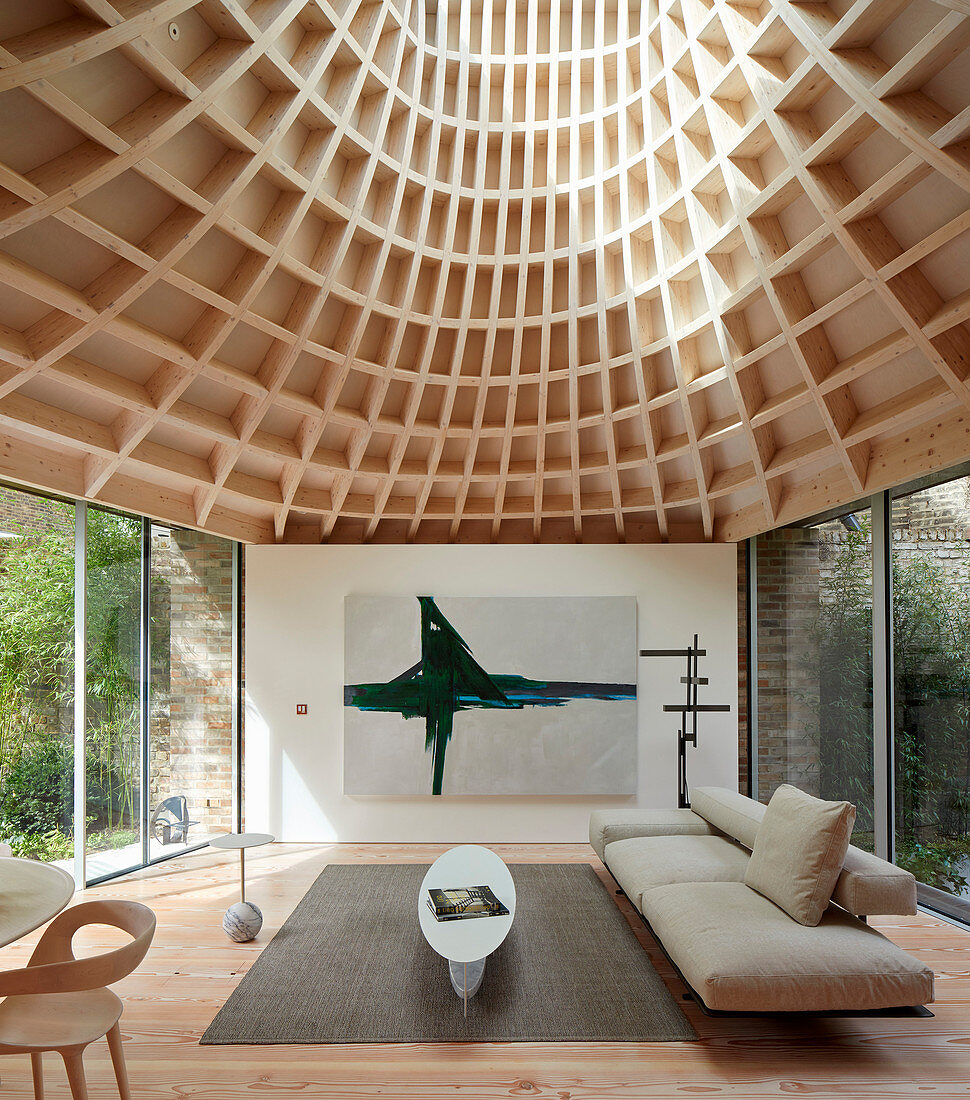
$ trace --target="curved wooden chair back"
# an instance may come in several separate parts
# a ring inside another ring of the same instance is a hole
[[[131,973],[145,957],[154,936],[157,921],[151,909],[138,902],[114,900],[84,902],[61,912],[46,929],[33,952],[26,968],[0,973],[0,997],[27,994],[73,992],[111,985]],[[120,947],[89,958],[77,959],[73,951],[73,937],[80,928],[94,924],[110,925],[127,932],[133,939]]]

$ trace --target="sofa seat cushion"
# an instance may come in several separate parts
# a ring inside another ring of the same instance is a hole
[[[629,899],[640,910],[642,892],[664,885],[689,882],[742,882],[750,856],[744,847],[726,838],[714,836],[665,836],[614,841],[606,846],[605,862]]]
[[[653,931],[693,989],[710,1009],[745,1012],[834,1011],[871,1010],[925,1004],[933,1000],[933,972],[879,933],[838,908],[830,905],[817,927],[809,927],[793,921],[781,908],[739,882],[703,882],[659,887],[642,893],[642,910]]]
[[[590,816],[589,831],[590,843],[599,858],[603,860],[605,847],[609,842],[635,837],[678,835],[712,835],[717,831],[706,821],[688,809],[642,809],[595,810]]]

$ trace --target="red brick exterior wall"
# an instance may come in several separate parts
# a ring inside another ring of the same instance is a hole
[[[55,529],[72,530],[74,525],[73,508],[61,502],[30,494],[0,485],[0,534],[45,535]]]

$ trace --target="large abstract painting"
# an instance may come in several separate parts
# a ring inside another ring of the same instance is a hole
[[[635,793],[637,765],[636,660],[636,600],[622,597],[348,597],[345,604],[344,789],[348,795],[614,795]]]

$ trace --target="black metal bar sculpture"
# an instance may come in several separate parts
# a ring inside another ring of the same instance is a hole
[[[692,645],[685,649],[653,649],[640,651],[640,657],[677,657],[686,658],[687,675],[680,677],[680,682],[686,685],[686,703],[663,705],[663,711],[681,714],[681,727],[678,733],[678,808],[690,808],[687,774],[686,747],[688,743],[697,746],[697,715],[701,713],[730,712],[730,704],[699,704],[697,700],[699,686],[708,684],[710,679],[699,675],[699,658],[707,655],[707,650],[699,648],[698,635],[694,634]]]

